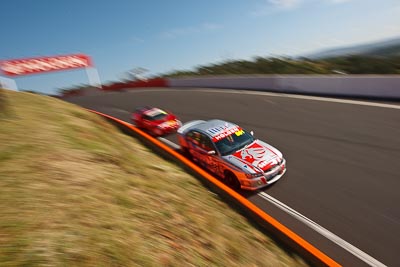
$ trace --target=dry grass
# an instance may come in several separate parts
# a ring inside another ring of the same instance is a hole
[[[10,110],[0,115],[0,266],[305,266],[304,262],[299,258],[281,249],[269,238],[251,226],[246,219],[232,210],[207,190],[194,178],[173,164],[153,154],[133,139],[124,135],[98,116],[85,111],[73,105],[52,98],[4,90],[0,93],[7,95]]]

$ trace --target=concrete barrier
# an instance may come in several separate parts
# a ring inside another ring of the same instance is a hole
[[[168,79],[168,86],[173,87],[194,87],[223,88],[249,90],[257,90],[286,93],[338,96],[353,97],[391,99],[400,99],[400,75],[250,75],[248,76],[210,76],[200,77],[172,78]]]

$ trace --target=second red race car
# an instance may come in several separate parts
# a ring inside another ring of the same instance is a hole
[[[132,120],[136,126],[144,130],[154,136],[161,136],[172,133],[175,133],[182,124],[180,120],[176,116],[170,112],[168,112],[158,108],[145,106],[147,107],[137,108],[132,115]]]

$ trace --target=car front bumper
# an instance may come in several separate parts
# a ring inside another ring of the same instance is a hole
[[[169,134],[177,132],[177,131],[179,127],[166,127],[168,128],[164,128],[160,129],[162,130],[164,134]]]
[[[286,170],[286,161],[287,160],[283,159],[282,163],[274,168],[268,172],[264,173],[264,175],[262,176],[251,179],[243,179],[241,182],[241,188],[245,190],[256,190],[264,187],[276,182],[277,181],[285,174]]]

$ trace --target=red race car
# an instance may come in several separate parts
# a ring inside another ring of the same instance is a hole
[[[172,133],[176,132],[178,128],[182,125],[181,121],[173,114],[165,111],[161,109],[152,107],[142,107],[136,109],[132,116],[132,120],[138,128],[142,129],[154,136],[161,136]]]

